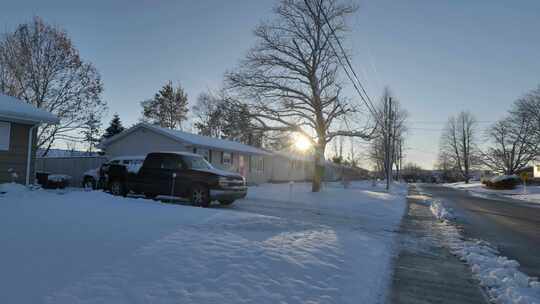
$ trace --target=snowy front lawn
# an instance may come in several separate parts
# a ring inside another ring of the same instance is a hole
[[[311,193],[307,184],[266,185],[250,188],[248,198],[238,202],[229,208],[204,208],[159,203],[144,199],[114,197],[103,192],[28,190],[10,185],[0,185],[0,207],[0,303],[311,303],[382,303],[390,281],[391,261],[394,251],[395,234],[405,207],[406,186],[396,186],[392,194],[384,193],[381,188],[373,188],[367,183],[353,183],[349,189],[340,188],[337,184],[331,184],[321,193]]]
[[[487,188],[479,182],[472,182],[466,185],[463,181],[458,183],[444,184],[444,185],[452,188],[466,190],[470,192],[470,193],[479,197],[483,197],[487,195],[495,195],[524,201],[534,203],[540,203],[540,186],[535,185],[533,186],[526,186],[524,189],[523,185],[518,185],[515,189],[511,190],[499,190],[491,189]]]

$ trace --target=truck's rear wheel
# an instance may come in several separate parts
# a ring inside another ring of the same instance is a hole
[[[111,193],[116,196],[126,196],[126,192],[123,184],[119,181],[112,181],[110,187]]]
[[[94,178],[92,177],[88,177],[88,176],[84,178],[83,184],[83,188],[88,189],[94,190],[97,189],[97,184]]]
[[[208,207],[210,206],[210,202],[209,192],[207,188],[202,185],[194,185],[191,191],[190,195],[190,199],[191,201],[195,206]]]
[[[220,205],[225,206],[231,205],[234,201],[235,200],[219,200]]]
[[[156,200],[157,194],[151,193],[144,193],[146,199]]]

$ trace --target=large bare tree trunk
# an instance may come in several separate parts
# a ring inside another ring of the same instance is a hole
[[[315,147],[314,164],[314,171],[312,185],[312,191],[315,192],[319,192],[321,189],[321,185],[323,181],[324,177],[324,171],[325,167],[324,165],[325,161],[324,156],[325,150],[325,146],[323,145],[318,145]]]

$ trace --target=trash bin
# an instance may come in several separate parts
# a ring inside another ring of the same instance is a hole
[[[47,172],[36,172],[36,177],[38,184],[42,186],[42,187],[46,187],[48,183],[48,176],[51,174]]]

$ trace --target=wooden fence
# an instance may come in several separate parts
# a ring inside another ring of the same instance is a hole
[[[98,168],[103,163],[107,161],[107,158],[103,156],[84,156],[80,157],[66,157],[36,158],[35,169],[36,172],[46,172],[52,174],[64,174],[72,177],[70,185],[76,187],[81,187],[84,172],[91,169]]]

